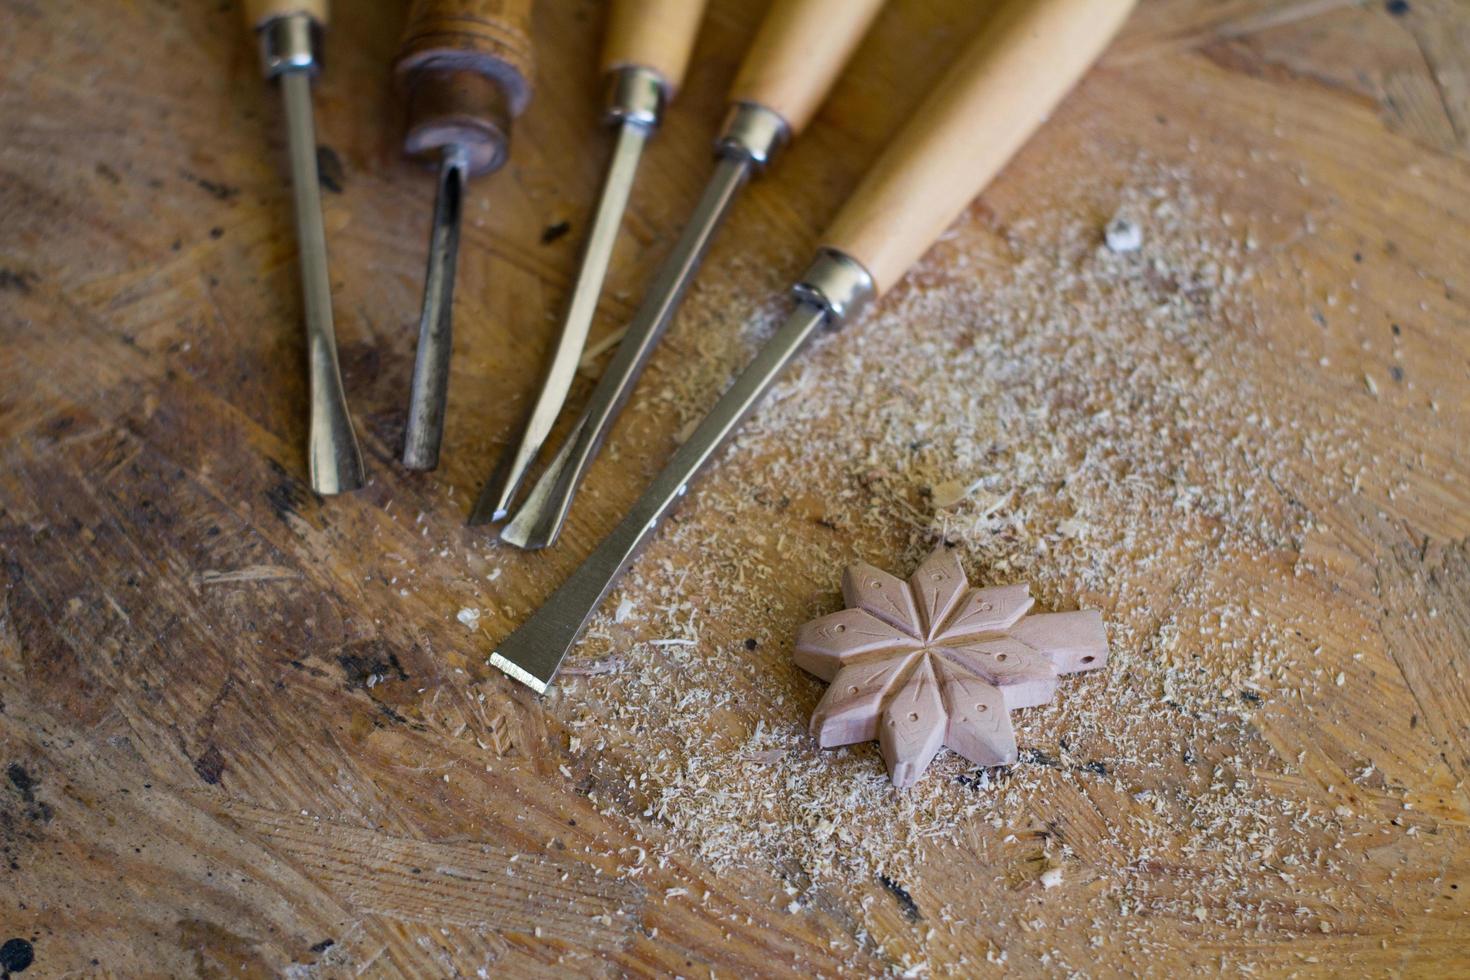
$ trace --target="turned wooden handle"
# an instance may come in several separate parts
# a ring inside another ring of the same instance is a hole
[[[807,125],[883,5],[883,0],[776,0],[766,16],[732,86],[731,101],[759,104],[780,114],[794,136]]]
[[[664,82],[667,96],[671,96],[682,84],[707,0],[612,0],[601,65],[606,73],[628,67],[642,67],[656,72]]]
[[[1104,50],[1134,5],[1134,0],[1008,0],[901,130],[846,203],[822,241],[864,264],[881,293],[894,285],[1017,152]]]
[[[245,0],[244,7],[247,22],[251,29],[257,29],[267,22],[276,18],[296,14],[306,14],[323,26],[328,23],[328,0]]]
[[[448,72],[470,71],[495,82],[503,90],[513,115],[519,115],[530,100],[533,63],[530,28],[531,0],[411,0],[396,70],[407,77],[423,71]]]

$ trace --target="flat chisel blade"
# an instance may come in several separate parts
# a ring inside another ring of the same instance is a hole
[[[571,575],[522,626],[500,643],[490,657],[490,664],[542,694],[550,687],[563,659],[605,596],[699,471],[708,462],[745,419],[803,345],[829,319],[826,307],[802,300],[722,396],[630,510],[628,514]]]

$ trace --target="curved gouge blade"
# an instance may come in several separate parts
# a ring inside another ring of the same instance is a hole
[[[508,449],[482,491],[470,519],[471,524],[500,521],[508,515],[510,506],[561,410],[577,370],[644,145],[652,126],[629,118],[620,125],[615,146],[562,329],[537,398],[525,420],[517,441]]]
[[[564,523],[573,498],[591,462],[637,382],[653,350],[669,324],[724,219],[755,166],[750,156],[722,156],[689,223],[672,251],[661,266],[578,422],[499,538],[522,549],[542,548],[554,543]]]
[[[469,167],[469,153],[463,146],[451,144],[443,149],[432,224],[419,335],[413,376],[402,463],[410,469],[431,470],[437,466],[442,439],[452,341],[453,301],[464,189]]]
[[[564,520],[572,491],[565,489],[567,482],[566,475],[576,446],[589,422],[585,412],[577,421],[558,452],[547,465],[513,517],[501,530],[499,540],[524,550],[538,550],[550,546],[554,541]]]
[[[313,490],[326,496],[361,488],[365,481],[363,462],[348,410],[339,366],[333,322],[324,224],[322,215],[309,70],[287,70],[279,76],[285,110],[308,347],[311,410],[308,446],[309,468]],[[268,31],[281,21],[266,25]]]

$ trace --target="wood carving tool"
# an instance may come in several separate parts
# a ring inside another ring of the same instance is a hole
[[[816,259],[792,289],[796,308],[727,390],[619,524],[531,617],[497,647],[490,660],[494,666],[541,693],[549,687],[564,657],[607,592],[698,473],[745,418],[808,339],[823,327],[836,327],[854,319],[873,298],[893,287],[1031,136],[1104,49],[1133,6],[1135,0],[1007,0],[874,165],[828,229]]]
[[[308,348],[310,407],[308,456],[311,485],[318,494],[329,495],[361,488],[365,479],[361,453],[350,418],[340,373],[332,314],[325,234],[321,202],[310,82],[320,70],[322,35],[328,19],[328,0],[247,0],[245,10],[249,27],[257,33],[265,77],[279,83],[284,104]]]
[[[673,251],[663,263],[577,423],[512,520],[501,533],[501,540],[522,548],[544,548],[556,540],[582,478],[638,380],[656,344],[666,330],[727,213],[746,182],[769,164],[782,145],[806,127],[881,8],[884,0],[777,0],[761,27],[733,85],[730,98],[732,106],[716,149],[716,170]]]
[[[406,89],[408,110],[405,150],[413,156],[438,157],[438,182],[430,236],[427,270],[403,455],[404,466],[422,471],[436,467],[442,438],[452,340],[452,307],[464,188],[468,178],[497,171],[508,158],[512,120],[524,110],[530,99],[533,64],[530,34],[531,0],[412,0],[395,70]]]
[[[606,119],[617,128],[616,138],[559,336],[544,375],[537,399],[523,421],[516,441],[506,450],[485,485],[471,516],[470,524],[502,519],[560,412],[577,370],[644,146],[658,126],[666,104],[682,82],[706,0],[614,0],[601,63],[610,83]]]

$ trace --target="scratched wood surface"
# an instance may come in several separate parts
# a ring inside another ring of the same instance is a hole
[[[937,868],[902,893],[857,880],[802,914],[788,914],[772,869],[714,875],[692,857],[632,878],[616,873],[641,807],[607,787],[608,813],[588,799],[588,764],[541,701],[486,669],[484,637],[508,632],[612,523],[671,439],[676,420],[656,417],[629,465],[599,467],[556,551],[507,557],[478,639],[453,617],[479,593],[484,546],[462,518],[544,355],[606,149],[597,121],[599,4],[583,0],[539,4],[537,99],[518,125],[512,165],[471,189],[444,466],[427,478],[397,467],[432,180],[400,158],[389,71],[403,10],[399,3],[340,2],[317,101],[342,366],[374,482],[352,498],[315,500],[305,484],[303,352],[280,120],[230,3],[0,0],[0,766],[0,935],[7,966],[30,975],[350,973],[785,973],[882,972],[922,945],[926,914],[969,909],[973,877]],[[1458,0],[1144,0],[1119,43],[1030,150],[1036,158],[1123,127],[1157,159],[1223,158],[1213,192],[1291,214],[1317,207],[1320,233],[1282,244],[1278,258],[1328,293],[1358,279],[1358,316],[1331,316],[1307,342],[1300,309],[1273,319],[1280,297],[1257,297],[1278,342],[1331,347],[1332,365],[1264,379],[1350,413],[1368,444],[1396,451],[1351,502],[1316,499],[1315,571],[1276,599],[1282,615],[1310,616],[1355,642],[1325,644],[1326,669],[1372,672],[1355,702],[1295,701],[1251,716],[1267,744],[1306,761],[1279,793],[1362,810],[1388,835],[1352,865],[1351,884],[1382,892],[1371,916],[1250,933],[1161,923],[1176,945],[1147,965],[1106,944],[1090,967],[1098,973],[1208,969],[1238,948],[1266,970],[1448,975],[1470,971],[1470,672],[1470,403],[1470,11]],[[797,271],[832,209],[985,10],[970,0],[895,0],[834,99],[776,173],[751,191],[710,265],[741,259],[747,309]],[[624,316],[702,185],[724,92],[764,4],[716,0],[683,92],[644,168],[598,330]],[[1074,906],[1002,889],[987,896],[1006,916],[973,923],[969,940],[926,952],[935,973],[966,952],[973,969],[1004,932],[1011,970],[1041,972]],[[1066,195],[1041,169],[1013,168],[998,191],[1011,218]],[[1411,389],[1383,378],[1381,398],[1362,400],[1361,377],[1390,322]],[[1343,797],[1351,766],[1381,769],[1393,789]],[[1279,154],[1269,165],[1232,153],[1233,140],[1270,135]],[[666,378],[701,349],[677,334],[652,374]],[[791,567],[774,586],[811,593],[829,570]],[[417,571],[412,591],[383,572],[388,557]],[[1387,878],[1411,853],[1431,854],[1431,867]],[[1291,162],[1310,163],[1315,181],[1306,202]],[[1287,908],[1303,899],[1283,883],[1265,897]],[[678,887],[711,894],[703,903],[667,898]],[[717,507],[695,516],[721,533]]]

